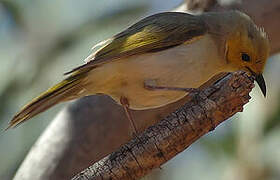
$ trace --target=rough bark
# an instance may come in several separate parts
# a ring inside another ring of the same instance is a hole
[[[16,174],[14,180],[24,180],[31,179],[35,180],[54,179],[68,179],[89,166],[117,149],[123,144],[127,142],[132,138],[130,132],[131,132],[128,121],[124,115],[122,108],[115,104],[109,97],[103,96],[94,96],[83,98],[74,102],[64,110],[62,110],[32,148]],[[187,5],[183,5],[179,10],[203,11],[218,10],[234,8],[241,8],[251,16],[257,24],[263,26],[268,33],[271,43],[272,54],[280,51],[280,33],[277,32],[280,27],[280,1],[272,0],[247,0],[238,5],[231,5],[223,6],[217,5],[215,1],[211,0],[186,0]],[[183,98],[181,101],[162,108],[146,111],[133,112],[133,116],[136,122],[137,129],[141,132],[181,106],[188,100]]]
[[[236,113],[243,110],[243,105],[250,101],[249,93],[254,86],[253,81],[245,73],[239,72],[237,73],[229,74],[209,87],[205,89],[196,95],[192,94],[193,98],[176,111],[155,125],[150,127],[142,133],[116,151],[97,162],[73,178],[73,180],[83,180],[87,179],[96,180],[107,180],[120,179],[125,180],[138,179],[169,160],[173,157],[187,148],[191,144],[209,131],[214,130],[216,126]]]

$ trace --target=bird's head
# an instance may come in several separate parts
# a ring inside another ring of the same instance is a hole
[[[256,26],[252,20],[246,15],[239,12],[237,20],[237,25],[232,27],[233,28],[231,32],[228,37],[226,45],[226,58],[228,62],[232,64],[235,68],[239,70],[243,70],[254,76],[264,96],[266,96],[266,87],[264,79],[262,75],[265,65],[269,55],[269,41],[267,36],[263,29]]]

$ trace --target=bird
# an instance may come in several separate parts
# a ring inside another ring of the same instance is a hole
[[[66,78],[43,93],[24,106],[13,118],[9,123],[8,128],[14,127],[57,104],[86,96],[101,94],[109,95],[115,102],[124,107],[125,112],[134,130],[137,131],[129,110],[143,110],[161,107],[179,100],[219,73],[224,72],[244,71],[255,78],[264,96],[266,96],[266,85],[262,74],[270,52],[269,39],[263,28],[257,26],[249,16],[242,12],[235,10],[222,12],[208,12],[196,15],[180,12],[165,12],[152,15],[142,19],[114,36],[96,45],[93,52],[86,58],[84,64],[66,73]]]

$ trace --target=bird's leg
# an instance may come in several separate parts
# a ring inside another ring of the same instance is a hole
[[[134,135],[138,136],[137,135],[138,133],[134,122],[132,118],[131,111],[130,113],[129,106],[129,102],[127,98],[122,96],[121,95],[120,102],[124,109],[126,115],[130,122],[131,126],[132,127],[134,131]]]
[[[144,86],[146,89],[153,90],[166,90],[181,91],[188,92],[188,93],[192,92],[196,93],[200,91],[199,90],[198,88],[190,88],[174,87],[162,86],[158,86],[154,83],[156,82],[152,80],[147,80],[144,82]]]
[[[176,87],[160,86],[157,85],[155,80],[148,80],[144,81],[144,87],[149,90],[167,90],[178,91],[182,91],[190,93],[194,93],[190,95],[197,99],[199,95],[202,99],[206,99],[207,98],[205,94],[204,93],[200,93],[200,89],[198,88],[190,88]]]
[[[166,90],[179,91],[190,92],[188,93],[193,92],[197,92],[198,90],[199,89],[193,88],[189,88],[173,87],[169,87],[165,86],[167,87],[161,86],[144,86],[148,89],[155,90]]]

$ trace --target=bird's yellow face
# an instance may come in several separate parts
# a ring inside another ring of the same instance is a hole
[[[244,70],[254,76],[265,97],[266,94],[266,87],[265,82],[262,75],[264,67],[269,55],[269,42],[267,36],[263,30],[259,28],[250,21],[249,23],[245,24],[241,24],[239,28],[232,34],[228,38],[226,46],[227,46],[226,55],[227,61],[237,70]]]

